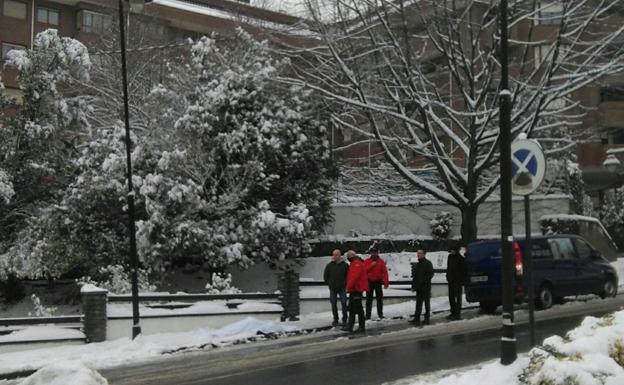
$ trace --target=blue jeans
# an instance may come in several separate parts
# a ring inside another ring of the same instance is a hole
[[[347,322],[347,297],[345,289],[339,290],[335,290],[330,288],[330,301],[332,309],[333,319],[336,323],[339,319],[338,316],[337,297],[341,297],[340,298],[342,313],[342,322],[345,323]]]

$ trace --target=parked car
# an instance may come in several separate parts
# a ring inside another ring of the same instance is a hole
[[[603,298],[616,296],[618,286],[618,275],[614,268],[597,249],[579,235],[547,235],[532,238],[533,277],[536,305],[539,310],[551,307],[553,303],[562,301],[565,296],[588,294],[596,294]],[[501,303],[502,284],[501,273],[501,240],[489,240],[472,243],[467,247],[466,258],[469,270],[469,278],[466,288],[466,297],[469,302],[479,302],[480,306],[485,312],[493,313]],[[513,284],[514,295],[516,302],[526,302],[528,294],[528,287],[526,273],[526,242],[524,238],[514,240],[513,246],[513,261],[514,265]]]

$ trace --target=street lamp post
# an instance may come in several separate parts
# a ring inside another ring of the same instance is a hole
[[[500,95],[500,190],[501,212],[502,290],[502,302],[503,308],[502,321],[501,352],[500,360],[503,365],[508,365],[514,362],[517,356],[516,345],[516,339],[514,333],[514,321],[512,273],[513,268],[512,253],[513,236],[512,231],[512,196],[511,135],[511,93],[509,88],[508,53],[508,29],[507,12],[508,4],[507,0],[501,0],[500,7],[500,64],[501,68]]]
[[[127,196],[128,212],[128,226],[130,245],[132,300],[133,318],[132,337],[133,339],[141,333],[141,329],[139,321],[138,277],[138,260],[136,240],[134,193],[132,177],[131,146],[128,95],[126,49],[125,30],[123,4],[123,0],[119,0],[119,21],[121,50],[122,70],[122,78],[124,109],[125,133],[126,160],[127,166],[127,178],[128,192]],[[144,4],[144,0],[129,0],[130,8],[136,12],[141,12]]]

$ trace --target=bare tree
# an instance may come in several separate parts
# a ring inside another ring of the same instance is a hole
[[[417,189],[458,208],[462,214],[461,236],[463,242],[474,240],[477,234],[476,216],[478,208],[497,188],[500,178],[494,170],[499,160],[499,94],[510,91],[513,103],[512,126],[514,137],[523,132],[533,138],[542,138],[542,143],[549,152],[573,148],[572,134],[584,113],[574,94],[602,77],[619,73],[623,69],[622,40],[624,26],[614,20],[617,13],[621,16],[623,0],[511,1],[509,19],[512,65],[509,91],[500,89],[498,1],[456,0],[337,0],[332,11],[338,18],[329,22],[323,18],[322,9],[310,4],[309,9],[320,37],[311,47],[286,49],[297,75],[287,81],[304,84],[319,93],[331,105],[333,121],[339,126],[359,134],[361,139],[374,141],[390,164]]]

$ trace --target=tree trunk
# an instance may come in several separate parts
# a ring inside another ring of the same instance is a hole
[[[478,206],[467,206],[460,208],[462,216],[461,229],[461,245],[465,247],[467,245],[477,239],[477,218]]]

